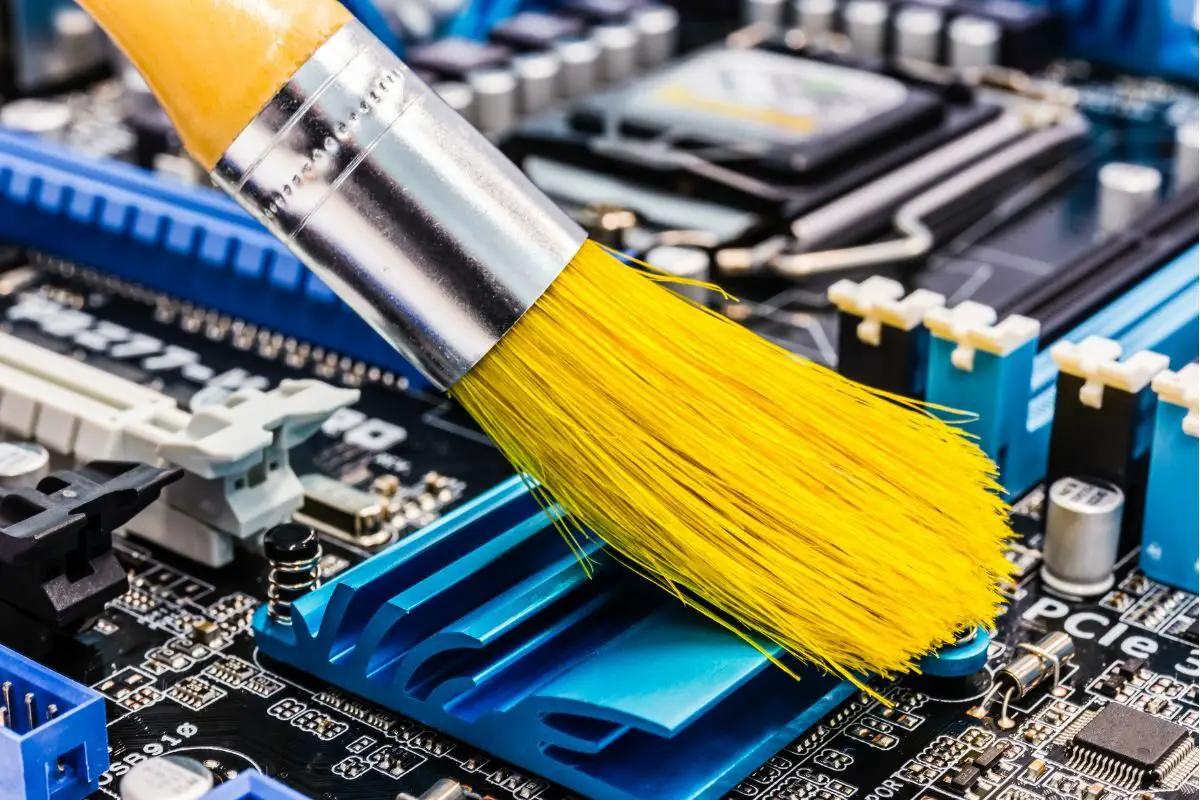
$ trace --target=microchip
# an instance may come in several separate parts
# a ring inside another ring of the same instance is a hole
[[[1084,773],[1129,789],[1141,788],[1150,777],[1161,779],[1196,746],[1189,731],[1174,723],[1117,703],[1110,703],[1087,722],[1074,738],[1069,765]]]

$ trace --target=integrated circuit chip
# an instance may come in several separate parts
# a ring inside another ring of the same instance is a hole
[[[1129,789],[1141,788],[1148,778],[1161,779],[1195,747],[1191,732],[1175,723],[1117,703],[1110,703],[1090,719],[1073,739],[1070,764],[1074,769]]]

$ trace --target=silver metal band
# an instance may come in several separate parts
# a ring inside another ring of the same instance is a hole
[[[360,24],[352,21],[322,45],[228,148],[212,174],[215,181],[243,205],[439,388],[449,388],[481,359],[544,292],[583,244],[587,234],[527,180],[520,170],[435,95]]]

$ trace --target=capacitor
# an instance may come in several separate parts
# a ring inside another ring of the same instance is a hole
[[[148,759],[133,766],[121,781],[119,789],[121,800],[197,800],[207,794],[214,786],[214,777],[211,771],[198,761],[180,755],[167,755]]]
[[[622,82],[635,75],[638,65],[639,35],[634,25],[627,23],[609,23],[596,26],[592,34],[600,49],[600,76],[602,81],[609,84]]]
[[[1179,125],[1176,129],[1174,165],[1174,179],[1177,189],[1196,184],[1200,176],[1200,150],[1198,150],[1198,139],[1200,139],[1200,123],[1194,119]]]
[[[940,42],[944,20],[941,12],[933,8],[913,6],[908,6],[897,10],[894,22],[896,55],[901,59],[933,64],[939,62]]]
[[[63,140],[73,120],[73,112],[65,102],[51,99],[31,98],[16,99],[0,107],[0,125],[19,131],[36,135],[52,140]]]
[[[1125,500],[1123,492],[1114,484],[1089,478],[1065,477],[1054,482],[1048,494],[1042,576],[1049,588],[1080,597],[1090,597],[1107,592],[1114,582],[1113,573],[1118,554]]]
[[[1156,169],[1144,165],[1119,162],[1105,164],[1099,171],[1100,194],[1098,215],[1100,228],[1107,233],[1113,233],[1129,229],[1139,218],[1156,206],[1163,175]]]
[[[1020,654],[996,673],[996,684],[1002,692],[1015,698],[1022,698],[1048,678],[1054,678],[1056,684],[1060,682],[1066,666],[1073,660],[1076,651],[1073,639],[1065,632],[1057,631],[1048,634],[1033,645],[1018,646]]]
[[[707,252],[699,248],[669,245],[662,245],[651,250],[645,257],[645,261],[652,266],[672,276],[699,281],[709,281],[711,271],[711,259]],[[706,304],[710,296],[710,292],[702,286],[667,283],[666,287],[700,304]]]
[[[475,94],[476,124],[480,131],[488,135],[498,134],[510,128],[515,124],[518,114],[518,80],[512,69],[496,68],[487,68],[468,73],[467,82]]]
[[[418,797],[405,793],[399,794],[395,800],[465,800],[466,794],[461,784],[449,779],[441,779]]]
[[[642,66],[649,68],[665,63],[675,54],[678,44],[678,36],[680,20],[678,11],[670,5],[651,5],[634,11],[632,22],[639,35],[639,59]]]
[[[820,39],[831,34],[835,31],[838,5],[837,0],[795,0],[794,6],[797,22],[801,30],[811,40]]]
[[[850,0],[843,9],[843,17],[845,30],[854,52],[862,57],[880,58],[885,55],[889,10],[889,6],[882,0]]]
[[[995,21],[963,14],[951,21],[947,29],[948,37],[949,65],[957,71],[980,70],[999,64],[1003,31],[1000,25]]]
[[[522,113],[530,114],[539,112],[551,106],[556,102],[561,84],[561,76],[562,66],[560,57],[552,52],[533,52],[518,55],[513,58],[513,69],[517,76],[519,85],[520,106]]]
[[[46,448],[36,442],[16,442],[0,441],[0,489],[13,490],[21,488],[32,488],[44,477],[50,473],[50,455]]]
[[[444,81],[433,84],[431,88],[438,96],[465,119],[472,124],[476,124],[475,94],[472,88],[466,83],[457,81]]]
[[[762,25],[772,28],[779,28],[783,26],[786,7],[786,0],[742,0],[742,22],[747,25]]]
[[[637,216],[633,211],[620,206],[602,203],[594,203],[586,207],[579,215],[579,222],[586,231],[591,239],[611,249],[622,250],[626,248],[626,237],[629,231],[637,225]]]
[[[273,621],[286,625],[291,623],[291,605],[298,598],[319,587],[322,550],[319,538],[315,530],[308,526],[292,522],[274,526],[264,535],[263,552],[269,563],[268,584],[268,614]]]
[[[591,38],[572,38],[557,43],[554,50],[559,56],[562,64],[561,83],[562,96],[568,99],[586,96],[594,91],[599,82],[600,45]]]

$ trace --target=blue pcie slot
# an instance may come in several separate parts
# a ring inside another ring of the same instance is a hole
[[[332,352],[403,374],[420,386],[427,384],[419,374],[262,227],[226,197],[212,190],[194,188],[161,180],[136,167],[109,160],[94,159],[57,146],[0,130],[0,240],[94,267],[108,274],[327,349]]]
[[[718,798],[852,693],[854,688],[814,669],[802,669],[799,682],[788,676],[759,651],[607,559],[595,543],[587,549],[598,570],[589,581],[550,520],[520,480],[514,478],[297,601],[286,625],[259,612],[253,626],[262,653],[461,739],[595,800],[644,800],[649,797],[695,800]]]
[[[0,726],[0,800],[80,800],[96,790],[101,776],[109,766],[105,705],[101,695],[5,647],[0,644],[0,680],[4,688],[4,724]]]

